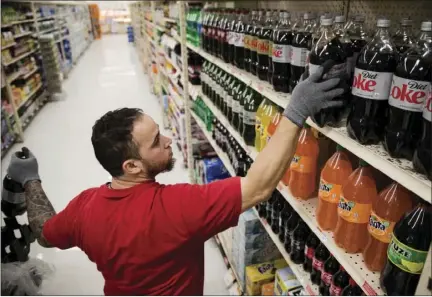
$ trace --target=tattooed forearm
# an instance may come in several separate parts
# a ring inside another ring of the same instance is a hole
[[[34,233],[40,245],[46,247],[50,247],[50,245],[45,239],[42,234],[43,226],[45,222],[56,214],[56,213],[51,203],[48,199],[41,185],[40,181],[34,180],[35,181],[30,181],[25,184],[26,199],[27,205],[27,211],[28,219],[30,227]]]

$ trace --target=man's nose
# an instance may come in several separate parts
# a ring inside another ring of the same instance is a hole
[[[165,136],[167,140],[166,148],[170,147],[172,143],[172,139],[169,137],[167,137]]]

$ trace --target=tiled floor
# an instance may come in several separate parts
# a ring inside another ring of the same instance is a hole
[[[30,148],[38,159],[44,189],[57,211],[63,209],[69,201],[84,189],[102,184],[109,179],[109,175],[98,163],[94,156],[90,140],[92,125],[101,115],[110,110],[125,106],[141,108],[163,127],[159,103],[155,96],[151,94],[148,79],[143,73],[134,47],[127,43],[127,36],[113,35],[94,42],[70,74],[69,78],[64,83],[65,100],[49,103],[43,108],[25,132],[25,142],[12,148],[13,151],[24,145]],[[64,251],[56,249],[45,249],[34,243],[31,248],[31,256],[41,258],[56,267],[53,276],[44,282],[42,293],[49,295],[103,295],[103,278],[83,252],[77,248]],[[223,279],[226,269],[219,251],[212,239],[205,244],[205,295],[227,295]],[[181,162],[177,162],[175,169],[158,177],[159,182],[169,183],[188,182],[188,175]],[[2,162],[2,175],[3,177],[11,156],[6,156]],[[181,160],[180,152],[173,146],[177,159]],[[26,221],[24,215],[19,221]]]

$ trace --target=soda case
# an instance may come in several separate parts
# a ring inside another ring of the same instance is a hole
[[[398,158],[402,157],[411,160],[415,149],[422,134],[422,110],[425,101],[430,93],[432,77],[432,22],[423,22],[421,28],[421,34],[416,44],[403,55],[400,59],[393,76],[389,98],[388,97],[389,111],[388,122],[385,128],[384,141],[383,143],[386,150],[392,157]]]
[[[388,101],[393,73],[396,67],[396,52],[389,34],[390,21],[385,19],[379,19],[377,23],[378,29],[374,37],[361,51],[356,63],[354,74],[352,89],[352,102],[350,111],[347,122],[347,127],[348,135],[362,144],[376,144],[383,139],[385,126],[386,126],[388,114]]]
[[[274,294],[278,296],[287,296],[289,292],[296,289],[300,287],[302,287],[300,282],[297,279],[295,275],[290,267],[284,267],[286,268],[279,269],[276,271],[274,284]]]
[[[277,260],[265,262],[260,264],[252,265],[246,267],[246,294],[252,296],[256,296],[260,294],[261,289],[262,285],[268,283],[273,282],[275,278],[275,274],[276,270],[282,268],[287,267],[287,262],[283,259],[277,259]]]

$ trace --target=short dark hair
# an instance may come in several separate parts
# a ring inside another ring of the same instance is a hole
[[[138,147],[134,141],[132,135],[133,126],[136,120],[143,116],[142,110],[137,108],[123,108],[112,111],[109,111],[94,123],[91,139],[95,154],[97,159],[104,169],[108,171],[113,177],[117,177],[123,175],[122,163],[125,161],[132,158],[140,158]]]

